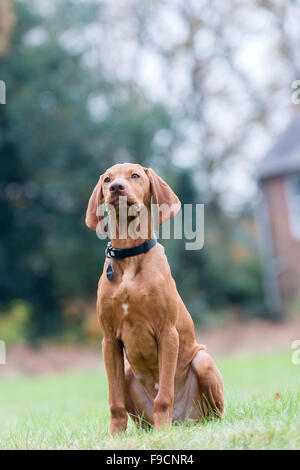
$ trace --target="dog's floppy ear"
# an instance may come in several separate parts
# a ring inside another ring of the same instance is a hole
[[[102,183],[103,175],[101,175],[98,182],[95,187],[89,200],[85,221],[87,226],[92,229],[96,230],[98,223],[102,220],[104,216],[102,208],[103,193],[102,188]]]
[[[181,207],[181,203],[176,195],[170,187],[155,171],[150,168],[144,168],[149,178],[151,191],[153,198],[154,203],[158,206],[159,214],[158,213],[159,221],[159,225],[160,227],[163,223],[172,218],[177,214]]]

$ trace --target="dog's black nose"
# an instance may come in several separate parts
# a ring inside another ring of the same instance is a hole
[[[109,186],[109,191],[112,192],[116,192],[121,193],[125,191],[126,189],[126,185],[123,181],[119,180],[114,180],[116,181],[111,182]]]

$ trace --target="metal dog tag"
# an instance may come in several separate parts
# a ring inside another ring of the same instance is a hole
[[[114,273],[113,267],[112,267],[111,263],[109,263],[107,268],[106,273],[108,280],[110,280],[111,281],[113,277]]]

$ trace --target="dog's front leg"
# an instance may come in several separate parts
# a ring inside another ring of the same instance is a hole
[[[159,386],[158,393],[154,401],[154,426],[157,428],[164,424],[171,424],[172,420],[172,414],[174,398],[174,379],[176,370],[179,345],[179,340],[178,333],[175,327],[165,327],[160,333],[158,339],[159,374]]]
[[[125,382],[124,363],[123,348],[120,342],[115,337],[104,337],[103,342],[103,353],[106,371],[107,373],[109,388],[109,401],[111,417],[110,428],[110,433],[115,434],[126,430],[127,424],[127,414],[125,402]]]

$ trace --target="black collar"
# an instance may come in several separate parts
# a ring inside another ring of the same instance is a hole
[[[107,258],[115,258],[122,259],[128,257],[135,256],[144,253],[146,253],[157,244],[157,240],[155,236],[154,237],[150,239],[142,244],[131,248],[121,249],[112,247],[111,242],[109,242],[106,248],[105,253]]]

